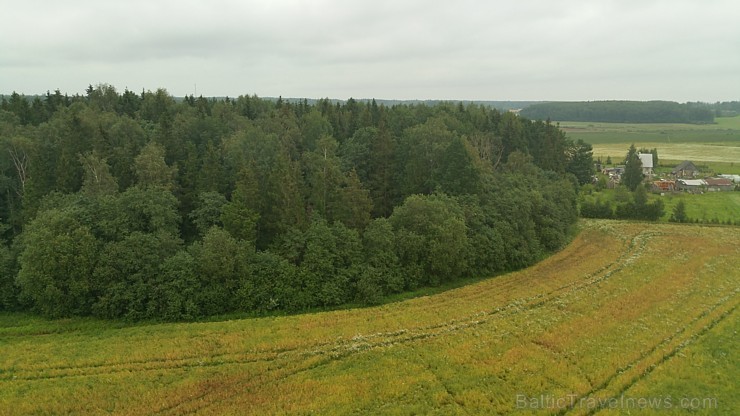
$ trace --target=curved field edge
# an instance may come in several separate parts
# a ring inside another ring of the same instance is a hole
[[[736,333],[740,261],[740,235],[735,228],[597,221],[583,221],[581,232],[567,248],[530,268],[443,293],[372,308],[210,323],[152,325],[116,328],[94,321],[66,321],[57,323],[21,317],[13,325],[13,315],[0,316],[0,414],[68,413],[161,414],[289,414],[314,412],[320,414],[482,414],[519,412],[586,414],[610,409],[569,406],[564,400],[552,404],[543,399],[571,398],[587,402],[634,393],[679,397],[681,386],[664,379],[650,390],[640,386],[669,370],[699,384],[710,382],[684,355],[731,327]],[[739,409],[733,388],[716,390],[721,413]],[[738,365],[720,366],[700,361],[729,381]]]

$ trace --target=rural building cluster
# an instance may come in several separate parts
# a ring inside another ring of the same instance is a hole
[[[698,193],[732,191],[740,188],[740,175],[721,175],[702,177],[702,171],[691,161],[684,161],[677,165],[668,173],[656,174],[653,163],[653,155],[649,153],[638,153],[642,166],[642,171],[646,181],[650,181],[652,191],[657,193],[676,192]],[[613,188],[620,184],[625,171],[625,166],[604,167],[598,166],[599,170],[607,179],[607,188]],[[595,176],[594,181],[599,180]]]

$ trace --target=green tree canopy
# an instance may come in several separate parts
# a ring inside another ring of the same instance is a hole
[[[85,223],[83,209],[76,207],[73,201],[67,198],[64,202],[53,208],[42,211],[27,227],[23,235],[21,252],[19,258],[20,269],[18,276],[21,297],[31,303],[33,309],[48,317],[62,317],[74,315],[89,315],[100,287],[93,275],[101,243],[96,239],[90,226]]]
[[[56,92],[33,97],[18,94],[0,98],[0,264],[1,308],[25,308],[49,316],[90,315],[119,319],[191,320],[207,315],[237,312],[296,311],[353,302],[375,304],[388,294],[425,285],[436,285],[470,275],[483,275],[524,267],[566,244],[576,218],[575,189],[590,177],[591,149],[585,142],[570,143],[556,123],[534,121],[478,104],[452,103],[386,103],[366,100],[273,100],[250,96],[233,98],[171,97],[165,89],[135,93],[100,83],[73,97]],[[627,192],[619,204],[631,215],[653,215],[658,207]]]
[[[100,157],[101,156],[94,150],[79,156],[79,160],[83,167],[83,177],[82,192],[94,195],[111,195],[118,192],[118,185],[110,170],[106,160]]]
[[[422,280],[418,282],[411,282],[411,286],[421,283],[435,285],[458,277],[467,273],[467,230],[462,210],[455,200],[443,194],[413,195],[407,198],[402,205],[396,208],[390,218],[396,237],[402,263],[408,265],[422,265],[421,275],[411,276]]]
[[[144,188],[159,188],[170,191],[174,189],[176,168],[168,166],[165,160],[165,149],[160,145],[152,142],[143,147],[140,153],[134,160],[135,171],[137,179],[137,184]]]

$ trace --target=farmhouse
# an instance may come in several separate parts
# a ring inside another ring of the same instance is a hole
[[[735,186],[733,182],[729,179],[725,178],[707,178],[703,181],[705,181],[708,191],[730,191],[734,190]]]
[[[703,192],[706,187],[706,182],[701,179],[678,179],[676,182],[676,188],[679,190],[684,190],[692,193],[696,193]]]
[[[651,175],[653,172],[653,155],[650,153],[638,153],[638,157],[639,157],[642,165],[643,175]]]
[[[687,160],[688,161],[684,161],[675,167],[671,172],[672,175],[678,178],[695,178],[699,171],[699,170],[692,162]]]

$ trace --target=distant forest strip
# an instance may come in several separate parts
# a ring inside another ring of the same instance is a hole
[[[728,103],[709,104],[701,103],[686,103],[682,104],[666,101],[593,101],[591,102],[559,102],[537,103],[523,109],[520,114],[527,118],[543,120],[597,122],[630,123],[681,123],[700,124],[713,123],[716,115],[735,113],[740,109],[740,103],[735,107]]]
[[[506,101],[484,100],[413,100],[362,98],[355,99],[351,99],[356,102],[367,104],[374,102],[378,105],[383,105],[387,107],[391,107],[397,105],[421,105],[430,106],[454,104],[461,103],[466,106],[471,104],[494,108],[500,111],[517,110],[527,107],[533,104],[541,103],[541,101]],[[27,115],[30,119],[35,117],[31,114],[42,107],[43,102],[48,98],[44,95],[23,95],[15,92],[11,94],[0,94],[0,103],[4,100],[7,102],[23,99],[29,103]],[[340,104],[345,104],[348,100],[344,99],[326,98],[270,97],[259,97],[264,100],[274,102],[280,101],[292,104],[301,104],[316,105],[322,102],[327,102],[333,105]],[[189,98],[189,96],[184,97],[173,96],[174,101],[179,103]],[[208,99],[215,100],[228,100],[230,97],[223,96],[219,97],[208,97]],[[55,92],[55,95],[61,95],[61,92]]]
[[[555,124],[527,119],[478,104],[396,105],[388,107],[374,101],[318,102],[273,100],[251,96],[217,99],[190,96],[178,101],[163,89],[138,93],[102,84],[88,89],[85,95],[66,96],[57,91],[29,101],[18,93],[0,101],[0,310],[30,310],[49,317],[84,316],[131,320],[185,320],[236,312],[296,311],[347,304],[374,304],[386,295],[525,267],[567,244],[577,217],[576,189],[590,180],[593,168],[591,145],[570,140]]]

